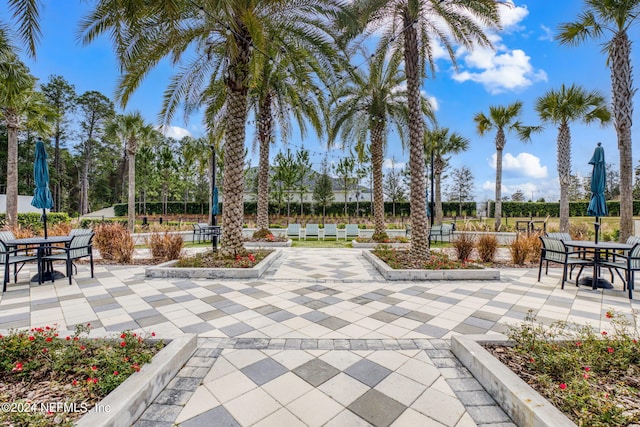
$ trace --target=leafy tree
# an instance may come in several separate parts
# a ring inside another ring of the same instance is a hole
[[[611,200],[618,200],[623,199],[620,197],[621,193],[621,181],[620,174],[619,170],[615,168],[615,165],[611,164],[606,164],[606,168],[607,172],[605,190],[605,198]],[[589,184],[589,195],[591,194],[590,189],[590,176],[588,180]]]
[[[348,207],[347,203],[349,191],[351,188],[354,178],[355,167],[356,161],[354,157],[350,156],[341,158],[335,167],[335,171],[341,184],[344,195],[344,216],[348,215]]]
[[[459,215],[462,215],[462,202],[474,199],[473,198],[473,190],[474,186],[473,182],[474,178],[470,169],[463,165],[461,168],[455,168],[452,173],[452,183],[449,190],[449,196],[451,200],[455,200],[459,202]]]
[[[385,176],[383,186],[384,192],[386,196],[392,203],[392,214],[395,218],[396,212],[396,203],[405,201],[406,197],[405,188],[403,184],[402,176],[400,171],[396,170],[394,158],[391,161],[391,167]]]
[[[607,64],[611,69],[613,116],[618,140],[620,171],[620,192],[627,196],[632,194],[632,135],[633,97],[634,93],[631,60],[631,41],[628,32],[640,15],[640,0],[585,0],[585,10],[579,14],[576,21],[560,25],[560,33],[557,37],[561,44],[578,45],[590,39],[601,39],[605,33],[612,33],[612,38],[604,44],[603,50],[607,55]],[[620,241],[624,242],[633,232],[633,201],[631,197],[622,197],[620,201]]]
[[[308,189],[306,185],[306,181],[308,177],[312,172],[310,160],[309,155],[309,151],[302,148],[296,152],[297,170],[298,188],[300,195],[300,213],[301,217],[304,213],[303,211],[304,201],[304,195]]]
[[[577,175],[571,174],[570,179],[568,190],[568,197],[570,201],[576,201],[585,199],[584,187],[582,181]]]
[[[43,137],[51,131],[51,122],[55,116],[55,112],[49,107],[43,95],[35,90],[36,79],[30,74],[28,68],[13,55],[8,66],[13,72],[0,72],[0,118],[7,128],[7,180],[6,203],[7,225],[11,227],[17,226],[18,201],[18,131],[26,128],[35,129]]]
[[[571,143],[570,122],[581,121],[587,124],[597,120],[602,124],[609,122],[611,115],[606,106],[604,97],[597,91],[588,92],[580,86],[572,85],[568,88],[563,84],[559,90],[550,90],[543,96],[538,98],[535,107],[536,111],[543,122],[548,122],[558,126],[557,149],[557,165],[560,187],[560,232],[569,232],[569,194],[571,163]]]
[[[329,174],[329,169],[327,159],[325,158],[322,163],[321,173],[315,183],[313,191],[313,200],[322,208],[323,224],[325,223],[326,207],[333,202],[334,197],[332,180]]]
[[[511,200],[515,202],[524,202],[525,198],[524,192],[520,189],[517,189],[511,196]]]
[[[436,224],[441,224],[443,220],[441,188],[442,175],[450,160],[449,154],[455,154],[464,151],[468,148],[469,140],[455,132],[450,133],[448,128],[436,128],[425,131],[425,140],[424,145],[427,158],[433,153],[433,168],[435,191],[434,190],[435,214],[434,219]]]
[[[290,219],[290,204],[292,195],[298,181],[298,168],[295,157],[289,148],[286,152],[287,153],[279,152],[274,159],[276,163],[274,177],[274,181],[279,182],[282,187],[283,193],[286,198],[287,206],[287,214],[288,222]]]
[[[80,181],[80,196],[79,213],[85,214],[90,212],[89,205],[89,186],[92,162],[99,147],[107,125],[115,114],[113,102],[108,98],[99,92],[95,91],[87,91],[77,99],[78,107],[81,121],[80,126],[81,131],[80,135],[81,141],[76,148],[80,153],[82,165]]]
[[[481,136],[492,130],[496,130],[495,142],[496,152],[495,215],[495,230],[499,231],[501,227],[501,217],[502,213],[501,209],[502,201],[501,189],[502,185],[502,159],[504,147],[506,143],[506,138],[505,133],[514,130],[522,141],[529,141],[530,137],[533,132],[539,132],[542,128],[538,126],[525,126],[518,119],[522,109],[522,102],[517,101],[507,106],[490,106],[488,116],[483,113],[479,113],[474,116],[478,132]]]
[[[60,150],[64,140],[68,139],[69,133],[69,115],[75,112],[76,104],[76,98],[75,87],[67,81],[64,77],[56,75],[51,75],[47,84],[41,86],[41,90],[50,105],[56,113],[56,117],[53,128],[54,132],[53,136],[54,140],[54,167],[50,177],[54,204],[54,211],[61,211],[62,190],[61,181],[61,155]]]
[[[421,261],[429,258],[428,224],[426,213],[426,185],[424,177],[424,143],[423,139],[424,123],[421,106],[421,93],[422,83],[426,73],[426,64],[429,64],[431,72],[435,72],[435,57],[432,50],[435,42],[441,42],[455,65],[454,41],[471,50],[476,46],[491,46],[490,42],[483,29],[499,26],[498,2],[494,0],[480,0],[457,2],[434,0],[363,0],[353,3],[357,11],[356,16],[361,16],[369,22],[371,30],[383,30],[380,45],[390,45],[393,49],[402,51],[404,58],[404,68],[407,80],[407,105],[409,113],[409,166],[411,170],[410,205],[411,212],[412,234],[410,253],[415,260]]]

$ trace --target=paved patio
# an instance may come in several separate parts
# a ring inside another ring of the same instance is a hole
[[[96,335],[114,334],[125,329],[155,332],[158,337],[174,337],[183,333],[199,333],[198,351],[143,415],[135,426],[211,426],[244,425],[274,426],[317,425],[471,426],[475,425],[512,426],[512,422],[450,352],[451,334],[495,334],[505,332],[508,325],[520,322],[531,309],[540,321],[568,320],[604,328],[608,325],[605,313],[611,309],[628,314],[639,305],[629,300],[617,282],[617,290],[594,291],[568,283],[560,290],[560,269],[553,269],[537,283],[537,269],[505,269],[498,281],[436,282],[386,282],[355,249],[312,249],[288,248],[262,278],[254,280],[168,279],[144,279],[144,267],[96,266],[94,279],[89,277],[87,265],[80,265],[72,287],[65,278],[53,284],[29,285],[26,281],[35,272],[26,267],[0,300],[0,329],[23,328],[57,324],[60,329],[74,330],[74,325],[91,323]]]

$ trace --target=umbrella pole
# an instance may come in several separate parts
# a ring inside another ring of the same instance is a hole
[[[596,222],[594,223],[595,233],[595,243],[598,243],[599,237],[599,230],[600,226],[599,222],[599,218],[600,217],[596,216]]]
[[[48,238],[47,227],[47,220],[46,209],[43,208],[43,212],[42,217],[44,225],[44,238],[46,239]]]

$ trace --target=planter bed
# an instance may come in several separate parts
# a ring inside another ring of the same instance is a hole
[[[285,247],[292,247],[292,240],[290,239],[285,242],[262,242],[246,241],[243,243],[244,247],[248,249],[261,248]]]
[[[370,251],[366,250],[363,253],[364,258],[370,262],[386,280],[393,281],[432,280],[500,280],[500,270],[488,268],[468,269],[453,269],[431,270],[409,269],[394,269],[381,260]]]
[[[516,374],[487,351],[481,344],[492,345],[509,345],[508,339],[491,339],[484,335],[453,335],[452,340],[452,351],[457,358],[473,375],[476,379],[518,426],[543,427],[576,427],[575,423],[531,387]]]
[[[259,278],[274,261],[281,255],[281,251],[275,250],[253,268],[183,268],[175,266],[177,259],[154,266],[147,267],[145,270],[145,277],[150,278],[227,278],[236,279]]]

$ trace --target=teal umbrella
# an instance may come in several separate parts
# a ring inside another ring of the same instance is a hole
[[[34,178],[36,186],[34,192],[34,196],[30,204],[35,207],[43,210],[42,218],[44,225],[44,237],[47,238],[47,220],[46,209],[51,209],[53,206],[53,199],[49,187],[49,175],[47,161],[47,153],[43,142],[41,138],[37,138],[36,145],[34,167]]]
[[[220,214],[219,204],[218,197],[218,187],[214,187],[213,194],[213,200],[212,204],[211,213],[214,217]]]
[[[593,167],[590,184],[591,198],[588,206],[587,215],[596,217],[595,228],[596,234],[595,241],[598,242],[599,226],[599,217],[604,216],[608,213],[604,194],[606,181],[606,171],[604,150],[601,146],[601,143],[598,143],[593,155],[589,162]]]

